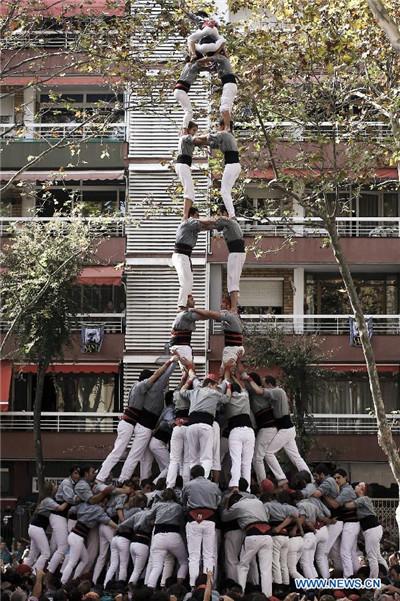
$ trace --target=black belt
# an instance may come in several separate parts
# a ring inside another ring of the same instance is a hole
[[[138,423],[145,427],[150,429],[153,430],[157,424],[159,417],[159,416],[152,413],[145,409],[142,409],[141,413],[138,419]]]
[[[175,89],[181,89],[186,92],[189,92],[191,85],[191,84],[183,80],[178,80],[175,86]]]
[[[267,408],[260,411],[255,414],[256,423],[259,429],[264,428],[271,428],[276,427],[276,421],[274,417],[272,408]]]
[[[230,164],[239,163],[239,155],[238,151],[226,151],[225,150],[224,155],[225,164]]]
[[[291,420],[290,415],[285,415],[281,417],[276,419],[276,426],[278,430],[285,429],[289,429],[293,427],[293,423]]]
[[[77,521],[74,527],[71,532],[72,532],[83,538],[86,543],[89,534],[90,528],[81,522]]]
[[[212,35],[205,35],[207,36],[203,36],[199,41],[199,45],[207,44],[211,43],[215,43],[217,41],[217,37],[216,37]]]
[[[371,529],[380,525],[377,516],[373,515],[370,515],[360,519],[360,524],[362,531],[365,531]]]
[[[170,347],[177,345],[185,345],[190,346],[191,342],[192,331],[176,330],[175,332],[175,330],[171,332],[171,336],[170,341],[169,343]]]
[[[179,254],[183,254],[189,257],[191,257],[191,256],[193,249],[191,246],[185,244],[179,243],[175,243],[174,251]]]
[[[244,253],[245,251],[245,243],[243,237],[242,239],[238,239],[227,242],[227,246],[230,253]]]
[[[250,418],[250,416],[246,414],[239,414],[241,415],[234,416],[228,420],[228,426],[229,432],[238,427],[247,427],[252,428],[252,424]]]
[[[214,417],[212,414],[205,412],[196,411],[189,414],[189,425],[199,423],[204,423],[208,425],[212,426],[214,421]]]
[[[178,155],[177,160],[176,158],[176,163],[187,164],[185,165],[191,166],[192,164],[192,158],[190,155],[186,155],[182,154],[183,155]]]
[[[221,77],[221,81],[223,85],[227,83],[236,83],[236,81],[237,81],[235,76],[233,73],[229,73],[229,74],[224,75]]]
[[[46,516],[39,514],[35,514],[30,522],[32,526],[33,525],[37,527],[43,528],[43,530],[46,530],[49,524],[49,518]]]
[[[243,337],[242,333],[238,332],[225,331],[224,334],[224,346],[226,347],[230,347],[243,346]]]
[[[68,513],[71,507],[72,506],[68,504],[66,508],[66,509],[61,512],[57,511],[54,511],[50,512],[54,515],[57,515],[66,519],[68,519]]]
[[[130,541],[132,541],[133,534],[129,532],[119,532],[117,531],[116,535],[120,537],[122,537]]]
[[[149,546],[151,541],[151,538],[149,534],[138,532],[136,532],[132,537],[132,542],[134,542],[142,544]]]
[[[187,418],[189,414],[189,409],[181,409],[175,411],[175,418]]]
[[[138,416],[140,412],[140,411],[132,407],[127,406],[129,407],[126,407],[122,416],[122,419],[130,424],[130,425],[135,426],[137,422]]]
[[[154,534],[163,533],[173,532],[176,533],[180,533],[181,530],[179,526],[170,524],[156,524],[154,528]]]

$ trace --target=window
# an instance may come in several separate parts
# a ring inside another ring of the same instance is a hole
[[[1,493],[3,497],[11,494],[11,486],[10,469],[5,467],[1,467],[3,468],[0,468],[0,487]]]
[[[352,313],[348,297],[342,279],[338,276],[331,276],[306,274],[306,307],[309,314],[339,315]],[[397,314],[399,307],[398,291],[399,287],[399,279],[396,274],[378,275],[367,275],[354,274],[353,278],[365,313],[370,314],[382,315]]]
[[[367,413],[368,409],[373,407],[367,374],[355,374],[346,376],[342,375],[334,376],[329,380],[322,382],[315,394],[311,404],[310,412],[315,413],[362,414]],[[400,406],[399,389],[399,383],[397,377],[380,375],[381,386],[387,414],[399,408]]]
[[[112,110],[111,122],[124,122],[123,98],[123,94],[116,94],[111,91],[91,93],[81,92],[79,93],[71,91],[56,95],[44,94],[40,94],[39,98],[40,106],[40,123],[67,123],[80,122],[83,117],[79,113],[84,111],[86,117],[92,113],[109,115]]]
[[[74,287],[74,296],[80,313],[122,313],[125,309],[125,290],[123,286],[112,286],[108,285],[98,286],[92,286],[82,285]]]
[[[283,309],[283,278],[242,278],[240,282],[240,305],[244,314],[281,314]]]
[[[81,207],[81,212],[82,216],[96,216],[109,215],[115,213],[125,214],[125,185],[120,180],[113,185],[111,180],[105,185],[92,185],[87,185],[83,182],[65,182],[63,186],[54,186],[37,189],[36,205],[40,210],[39,216],[45,217],[49,217],[53,216],[56,210],[65,215],[70,214],[72,208],[79,204]]]

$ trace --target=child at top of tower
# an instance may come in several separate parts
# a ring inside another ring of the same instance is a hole
[[[202,56],[210,56],[222,50],[226,40],[219,34],[217,27],[217,23],[215,19],[209,17],[207,13],[203,11],[201,11],[192,16],[198,25],[197,30],[188,36],[187,41],[189,54],[192,61],[196,60]]]

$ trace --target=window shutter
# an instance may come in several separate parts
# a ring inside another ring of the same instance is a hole
[[[283,280],[250,278],[245,278],[240,280],[240,298],[239,303],[243,306],[262,306],[283,307]]]

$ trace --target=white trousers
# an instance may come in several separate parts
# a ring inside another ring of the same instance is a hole
[[[111,547],[110,564],[105,577],[104,584],[105,589],[107,584],[112,579],[118,570],[118,576],[117,580],[126,580],[127,576],[127,571],[129,560],[129,556],[130,540],[124,537],[116,535],[112,540]]]
[[[228,256],[227,267],[227,288],[229,293],[236,291],[240,291],[240,280],[242,271],[246,258],[246,253],[242,252],[230,252]]]
[[[137,423],[134,429],[134,439],[129,453],[124,463],[119,479],[122,483],[130,479],[137,465],[142,459],[151,439],[152,434],[152,430],[138,423]],[[142,479],[147,476],[141,475]]]
[[[266,477],[266,472],[264,463],[264,459],[266,455],[267,449],[276,435],[277,433],[277,429],[273,427],[274,428],[261,428],[258,432],[256,437],[254,457],[253,460],[253,465],[256,475],[258,483],[267,478]]]
[[[149,554],[149,546],[141,543],[136,542],[132,542],[130,546],[130,552],[133,564],[133,570],[129,580],[130,583],[136,585],[146,565]]]
[[[213,430],[213,454],[211,470],[215,471],[221,471],[221,457],[220,444],[221,440],[220,427],[218,422],[214,421],[212,426]]]
[[[195,191],[193,182],[192,175],[191,167],[184,163],[175,163],[175,169],[176,173],[182,185],[183,189],[183,197],[195,201]]]
[[[83,570],[85,572],[91,571],[96,560],[99,552],[99,527],[97,524],[95,527],[91,528],[88,535],[87,544],[87,550],[88,558]]]
[[[223,85],[222,92],[220,107],[220,112],[229,111],[230,115],[232,115],[232,111],[234,102],[237,95],[237,87],[236,83],[232,82],[228,82]]]
[[[173,429],[170,444],[170,461],[167,474],[167,488],[174,488],[178,472],[182,476],[184,485],[188,483],[190,479],[190,469],[189,450],[187,440],[187,426],[175,426]]]
[[[199,568],[200,558],[202,558],[203,566],[203,573],[214,570],[215,560],[214,556],[215,540],[215,523],[209,520],[204,520],[199,523],[195,521],[186,523],[186,530],[189,559],[189,566],[190,586],[194,586],[197,577],[199,573]]]
[[[178,567],[177,578],[185,578],[188,571],[188,556],[185,545],[181,536],[179,533],[171,532],[165,533],[157,533],[153,538],[151,553],[152,568],[148,580],[148,586],[154,588],[157,586],[158,580],[162,572],[165,558],[169,552],[178,560]]]
[[[303,547],[303,536],[295,536],[289,538],[288,554],[287,559],[289,574],[290,577],[294,579],[303,577],[297,569],[297,565],[300,559]]]
[[[343,521],[337,520],[336,522],[327,526],[328,530],[329,537],[328,540],[328,555],[329,553],[339,537],[340,537],[343,527]]]
[[[94,570],[92,579],[94,584],[97,584],[98,579],[106,563],[107,558],[109,549],[114,536],[115,530],[110,526],[106,524],[99,524],[99,551]]]
[[[379,562],[387,568],[387,563],[383,558],[380,551],[380,543],[383,533],[383,527],[380,525],[363,532],[365,543],[365,550],[368,561],[370,572],[370,578],[378,578],[379,570]]]
[[[304,535],[303,540],[303,547],[300,559],[300,564],[302,572],[306,578],[317,578],[318,575],[314,565],[314,560],[316,548],[316,537],[313,532],[309,532]]]
[[[31,524],[29,527],[28,532],[30,539],[30,549],[28,557],[24,561],[25,564],[31,567],[35,570],[43,571],[46,563],[50,557],[50,548],[48,539],[45,531],[43,528]]]
[[[304,470],[311,473],[309,468],[299,452],[296,442],[296,431],[294,426],[287,429],[278,430],[275,436],[269,445],[266,451],[266,461],[277,481],[281,481],[287,479],[276,457],[276,453],[283,449],[290,460],[299,471]]]
[[[189,345],[174,345],[170,347],[170,352],[172,353],[175,351],[182,357],[186,359],[191,363],[193,362],[193,354],[192,347]],[[183,366],[180,363],[181,367]]]
[[[160,583],[161,588],[165,587],[166,580],[172,576],[174,572],[175,564],[175,556],[168,552],[167,551],[164,561]],[[153,568],[153,557],[152,552],[153,548],[154,540],[152,540],[149,553],[150,553],[149,558],[145,572],[145,577],[144,582],[145,586],[149,586],[149,578]]]
[[[348,578],[357,572],[360,567],[357,551],[357,541],[360,530],[360,522],[345,522],[343,525],[340,544],[340,555],[343,571],[343,577]]]
[[[156,482],[159,478],[163,478],[167,476],[168,467],[170,459],[170,453],[168,447],[166,443],[156,438],[152,437],[149,444],[149,449],[156,461],[159,468],[160,472],[154,482]]]
[[[205,478],[208,478],[213,464],[213,452],[214,434],[213,427],[204,423],[196,423],[188,426],[187,433],[187,437],[189,449],[189,455],[190,467],[197,465],[202,465],[205,472]]]
[[[272,557],[272,578],[274,583],[288,585],[290,580],[289,578],[288,561],[289,540],[288,536],[278,535],[272,537],[273,546]]]
[[[186,91],[179,89],[174,89],[174,96],[176,100],[180,105],[184,112],[183,122],[182,124],[182,128],[187,128],[190,121],[193,120],[193,110],[190,98]]]
[[[178,307],[187,307],[188,295],[192,294],[193,284],[193,274],[190,259],[187,255],[180,253],[173,253],[172,258],[172,263],[176,270],[179,282]]]
[[[327,526],[322,526],[315,534],[316,540],[315,563],[319,571],[320,576],[323,578],[329,578],[329,566],[328,555],[329,533]]]
[[[60,515],[51,514],[49,519],[52,530],[52,538],[55,544],[56,548],[48,564],[48,570],[50,573],[54,573],[60,564],[64,561],[65,555],[68,549],[68,525],[67,518]]]
[[[225,165],[221,182],[221,195],[226,209],[228,213],[229,217],[235,216],[235,211],[233,203],[232,194],[232,189],[241,172],[241,167],[240,163],[229,163]]]
[[[224,538],[225,568],[226,578],[236,581],[238,577],[237,572],[239,561],[239,559],[242,543],[244,539],[244,533],[240,528],[235,530],[226,531]]]
[[[251,562],[254,558],[258,557],[260,567],[261,589],[264,594],[268,597],[272,596],[272,548],[273,546],[272,537],[265,535],[257,535],[253,536],[246,536],[244,540],[238,566],[238,582],[244,591]]]
[[[243,346],[227,346],[223,348],[222,363],[224,365],[233,359],[235,363],[237,362],[239,358],[243,357],[245,353],[245,350]]]
[[[61,583],[66,584],[72,576],[72,573],[75,567],[74,578],[78,578],[82,573],[88,561],[88,553],[83,538],[72,531],[68,536],[69,554],[68,562],[62,574]]]
[[[112,450],[103,462],[102,466],[96,477],[101,483],[106,481],[115,465],[120,461],[129,443],[134,431],[134,426],[123,419],[121,419],[117,428],[117,437],[114,443],[114,446]]]
[[[255,435],[253,429],[249,427],[236,427],[229,433],[229,451],[232,463],[231,470],[231,479],[229,483],[229,487],[238,487],[240,477],[245,478],[250,485],[251,481],[251,467],[255,444]]]

